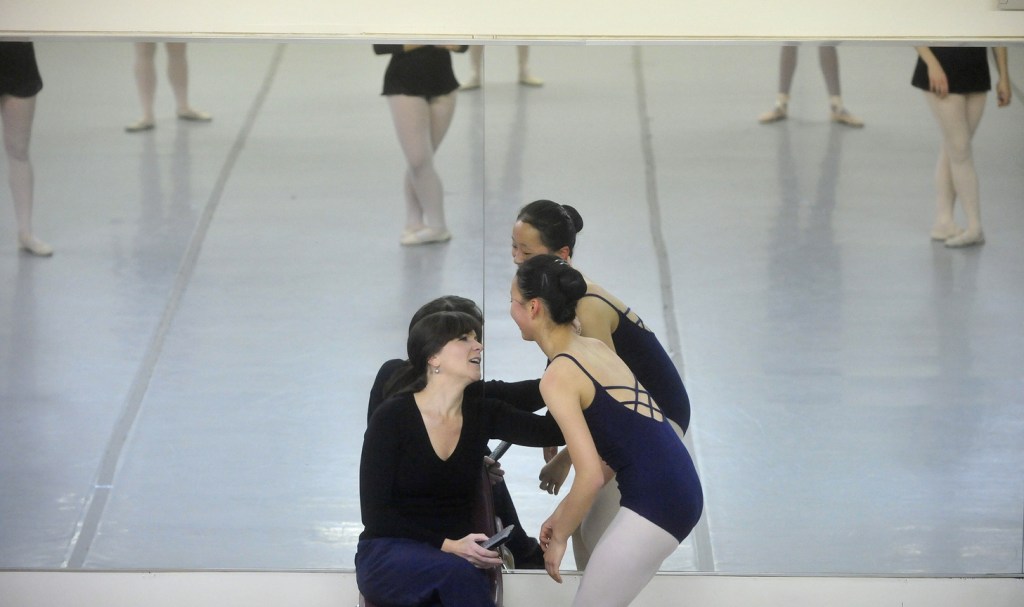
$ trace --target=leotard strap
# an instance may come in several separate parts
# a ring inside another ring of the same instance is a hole
[[[606,298],[596,293],[588,293],[583,294],[583,297],[594,297],[606,303],[610,307],[623,316],[628,320],[643,329],[647,329],[642,319],[636,314],[636,322],[629,318],[629,315],[631,308],[627,306],[625,311],[620,310],[616,305]]]
[[[552,360],[562,357],[569,359],[591,380],[595,387],[604,391],[608,397],[635,412],[658,421],[662,421],[664,417],[660,409],[652,399],[649,392],[642,388],[634,374],[634,384],[630,386],[606,386],[602,384],[572,355],[565,353],[559,353]],[[627,390],[631,397],[627,400],[619,400],[610,394],[611,390]]]

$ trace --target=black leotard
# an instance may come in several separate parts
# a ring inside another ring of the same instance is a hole
[[[664,420],[650,416],[649,401],[644,393],[635,386],[605,386],[599,383],[576,358],[564,353],[554,356],[570,359],[588,376],[595,388],[594,399],[583,413],[599,455],[615,472],[621,497],[620,504],[659,526],[682,542],[699,520],[703,507],[703,495],[699,478],[689,453],[672,427]],[[609,390],[632,392],[633,399],[620,401],[610,395]]]
[[[31,42],[0,42],[0,95],[9,95],[21,98],[29,98],[34,96],[44,87],[38,68],[34,52],[34,48]]]
[[[615,331],[611,336],[617,354],[624,361],[640,382],[650,393],[665,415],[679,425],[684,433],[688,428],[691,414],[689,398],[679,373],[666,351],[653,332],[647,329],[639,318],[635,321],[629,318],[629,308],[624,312],[618,309],[612,302],[595,293],[587,293],[583,297],[595,297],[605,302],[619,314],[619,322]]]
[[[454,75],[451,58],[451,51],[434,46],[424,46],[405,52],[403,45],[372,45],[376,54],[391,54],[392,56],[384,76],[383,95],[405,95],[423,97],[429,99],[451,93],[459,88],[459,84]],[[457,52],[465,52],[469,46],[461,46]]]
[[[949,93],[958,94],[965,94],[979,92],[988,92],[991,88],[991,82],[987,57],[987,49],[983,47],[929,47],[942,67],[947,77],[949,88]],[[919,56],[912,79],[912,86],[926,91],[930,90],[927,66]]]

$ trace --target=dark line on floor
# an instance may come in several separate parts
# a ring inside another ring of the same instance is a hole
[[[277,44],[261,85],[221,169],[214,187],[204,207],[178,270],[166,305],[124,402],[121,414],[108,441],[92,490],[86,501],[84,513],[78,524],[62,568],[75,569],[82,568],[91,548],[111,493],[126,441],[135,424],[167,336],[195,270],[196,264],[215,212],[221,200],[224,190],[272,85],[284,53],[285,44]]]
[[[669,256],[661,227],[660,198],[657,185],[657,167],[647,101],[647,94],[643,66],[643,46],[632,46],[638,117],[645,171],[645,188],[654,250],[656,258],[663,305],[663,316],[665,323],[664,340],[670,356],[682,377],[686,378],[684,361],[682,355],[680,334],[675,312],[675,302]],[[716,571],[706,512],[692,532],[697,569],[701,571]],[[683,439],[699,471],[699,462],[692,440],[694,432],[692,425]]]

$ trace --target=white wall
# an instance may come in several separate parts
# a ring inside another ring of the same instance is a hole
[[[290,0],[286,2],[210,0],[180,0],[153,2],[134,0],[3,0],[0,4],[0,35],[152,36],[205,37],[264,36],[274,38],[410,39],[420,37],[447,39],[563,40],[588,42],[682,40],[710,41],[849,40],[927,40],[1024,41],[1024,11],[998,11],[998,0],[831,0],[635,0],[631,2],[604,0],[517,0],[510,2],[463,0],[343,2],[336,0]]]
[[[172,607],[267,607],[300,605],[304,607],[347,607],[357,605],[357,592],[353,572],[121,572],[62,571],[58,572],[0,572],[0,604],[4,607]],[[1000,577],[962,578],[838,577],[769,577],[678,574],[659,574],[632,607],[750,607],[828,606],[833,607],[1019,607],[1024,604],[1024,579]],[[505,574],[505,607],[568,605],[580,577],[571,574],[560,587],[541,572]]]

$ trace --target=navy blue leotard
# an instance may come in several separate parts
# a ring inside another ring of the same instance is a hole
[[[651,417],[651,404],[648,395],[636,386],[602,386],[572,355],[560,354],[554,358],[565,357],[574,362],[594,383],[595,397],[583,413],[599,455],[615,471],[621,497],[620,506],[629,509],[662,528],[682,542],[697,523],[703,509],[703,496],[700,481],[689,453],[671,426],[662,418]],[[629,392],[629,399],[621,402],[610,395],[609,390]]]
[[[665,415],[678,424],[684,433],[688,428],[691,413],[689,398],[679,373],[666,351],[653,332],[647,329],[639,318],[635,321],[629,318],[629,308],[624,312],[607,299],[597,294],[587,293],[583,297],[595,297],[606,303],[618,313],[620,318],[618,326],[611,336],[616,352],[652,396]]]

